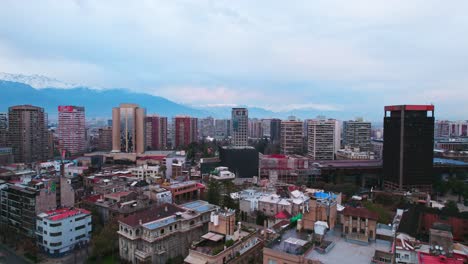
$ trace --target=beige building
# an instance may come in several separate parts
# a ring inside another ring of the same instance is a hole
[[[337,121],[332,119],[326,120],[319,119],[315,120],[310,120],[308,123],[308,137],[307,141],[308,147],[308,157],[313,160],[334,160],[334,154],[339,148],[336,141],[337,137]]]
[[[147,210],[141,211],[120,220],[118,233],[119,237],[119,244],[120,258],[125,261],[131,263],[165,263],[170,258],[180,256],[184,257],[188,255],[192,242],[197,240],[208,231],[208,223],[210,220],[211,212],[215,211],[218,207],[203,201],[196,201],[180,205],[167,204],[157,207],[153,207]]]
[[[346,239],[359,241],[367,243],[371,240],[376,240],[376,229],[378,217],[378,213],[372,212],[365,208],[346,207],[343,211],[342,219],[343,233],[346,237]]]
[[[282,154],[299,154],[303,153],[303,122],[299,121],[291,120],[281,121],[280,130],[280,149]]]
[[[248,112],[247,108],[232,108],[231,125],[232,145],[235,146],[248,146]]]
[[[113,143],[112,151],[115,152],[138,153],[143,153],[145,150],[145,119],[146,111],[144,108],[140,108],[137,104],[120,104],[120,107],[113,108],[112,115],[112,145]]]
[[[302,220],[303,224],[305,230],[314,230],[314,225],[316,221],[322,221],[327,223],[330,230],[334,229],[336,224],[337,212],[337,205],[336,201],[330,201],[324,200],[326,201],[311,199],[309,201],[308,211],[304,212]]]

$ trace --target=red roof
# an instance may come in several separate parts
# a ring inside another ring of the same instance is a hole
[[[119,221],[130,226],[135,227],[139,225],[141,220],[142,223],[146,223],[167,217],[173,215],[178,212],[185,212],[186,210],[181,208],[174,204],[167,203],[160,206],[152,206],[152,207],[142,211],[140,211],[126,217],[120,219]]]
[[[445,256],[436,256],[421,252],[418,252],[418,259],[419,263],[424,264],[461,264],[465,263],[468,259],[467,257],[459,254],[454,254],[454,256],[450,258],[449,258]]]
[[[343,211],[343,215],[348,216],[358,217],[362,218],[366,218],[376,220],[378,220],[378,214],[374,212],[372,212],[365,208],[358,208],[350,207],[346,207]]]
[[[83,198],[83,200],[93,203],[97,202],[97,199],[98,201],[101,197],[101,195],[99,194],[95,195],[89,196]]]
[[[395,105],[391,106],[385,106],[385,111],[399,111],[403,108],[405,109],[403,110],[414,111],[434,111],[434,105]]]
[[[92,213],[84,209],[79,208],[75,209],[66,208],[62,208],[60,209],[54,210],[46,212],[47,216],[48,219],[54,221],[59,221],[66,218],[80,214],[90,214]]]
[[[290,213],[288,211],[284,210],[280,212],[275,215],[275,218],[278,219],[290,219],[292,217]]]

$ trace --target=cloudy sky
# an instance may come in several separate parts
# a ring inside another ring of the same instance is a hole
[[[47,0],[35,1],[1,0],[0,5],[0,72],[44,75],[68,82],[103,88],[120,87],[166,97],[174,101],[192,105],[243,105],[263,107],[274,110],[306,109],[360,113],[364,116],[383,112],[384,104],[435,104],[438,118],[468,119],[468,1],[394,0],[315,1],[213,0],[122,1],[114,0]]]

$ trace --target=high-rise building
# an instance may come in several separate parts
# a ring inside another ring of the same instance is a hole
[[[404,190],[418,189],[421,191],[430,191],[433,179],[433,158],[434,136],[434,105],[397,105],[397,106],[385,106],[384,127],[383,166],[384,188]]]
[[[232,114],[231,121],[232,131],[231,129],[232,137],[232,145],[235,146],[247,146],[248,144],[248,112],[247,108],[232,108]]]
[[[193,117],[185,116],[176,116],[173,121],[174,127],[174,147],[177,148],[184,147],[188,145],[193,142],[196,142],[198,139],[198,119]]]
[[[47,118],[43,108],[29,105],[17,105],[9,108],[9,122],[8,137],[9,145],[13,148],[14,162],[23,162],[28,163],[38,161],[43,161],[51,158],[49,142],[49,133],[47,129]]]
[[[0,113],[0,147],[5,147],[7,144],[7,140],[8,122],[8,113]]]
[[[282,121],[280,126],[281,130],[280,137],[280,150],[282,154],[303,154],[303,125],[302,121],[292,120],[285,120],[287,121]]]
[[[439,120],[435,122],[435,126],[434,131],[435,129],[435,137],[438,137],[447,138],[450,136],[450,132],[451,126],[449,121],[445,120]]]
[[[84,153],[86,148],[86,138],[85,115],[85,111],[84,107],[72,106],[58,106],[58,135],[60,147],[61,150],[65,150],[72,155]]]
[[[214,137],[215,135],[215,121],[213,117],[207,117],[199,120],[199,124],[200,136],[203,138],[210,137]]]
[[[270,124],[270,139],[273,144],[278,144],[280,143],[281,131],[281,120],[279,119],[271,119]]]
[[[230,136],[231,122],[231,120],[229,119],[216,119],[215,122],[215,137],[217,140],[221,140],[225,139]]]
[[[310,120],[308,124],[308,157],[313,160],[334,160],[334,155],[337,150],[337,143],[336,139],[337,135],[337,120],[331,119],[326,120],[322,119],[317,119],[315,120]]]
[[[263,121],[255,118],[253,119],[249,119],[248,128],[248,134],[249,138],[258,139],[263,137]]]
[[[263,131],[262,137],[270,139],[271,137],[271,119],[263,119],[261,120],[262,124],[262,133]]]
[[[163,150],[167,149],[167,142],[168,130],[167,117],[163,117],[155,115],[145,117],[146,129],[146,148],[154,150]]]
[[[113,108],[112,116],[113,138],[112,140],[113,144],[112,151],[116,152],[137,153],[143,153],[145,149],[145,124],[144,119],[147,111],[136,104],[120,104],[120,106]]]
[[[361,119],[353,121],[343,121],[343,145],[353,148],[359,148],[361,152],[371,151],[371,122],[365,122]]]
[[[99,140],[97,145],[99,150],[104,151],[108,151],[112,150],[112,127],[104,127],[98,129],[98,140]]]

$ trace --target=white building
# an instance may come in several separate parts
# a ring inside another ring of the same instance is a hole
[[[145,180],[149,179],[153,181],[161,177],[160,168],[159,166],[153,166],[143,165],[138,167],[132,168],[130,170],[133,176],[137,177],[140,180]]]
[[[229,167],[216,167],[214,171],[210,176],[211,179],[218,180],[231,180],[235,179],[235,174],[229,171],[228,168]]]
[[[37,241],[39,248],[49,255],[57,256],[61,256],[72,250],[76,247],[86,245],[90,240],[92,227],[91,214],[89,211],[79,208],[75,209],[67,208],[63,208],[39,214],[36,220],[36,231]]]
[[[339,133],[337,132],[339,125],[338,120],[331,119],[327,120],[320,119],[316,120],[310,120],[308,124],[308,157],[313,160],[334,160],[334,155],[338,148],[338,140],[337,138]]]

